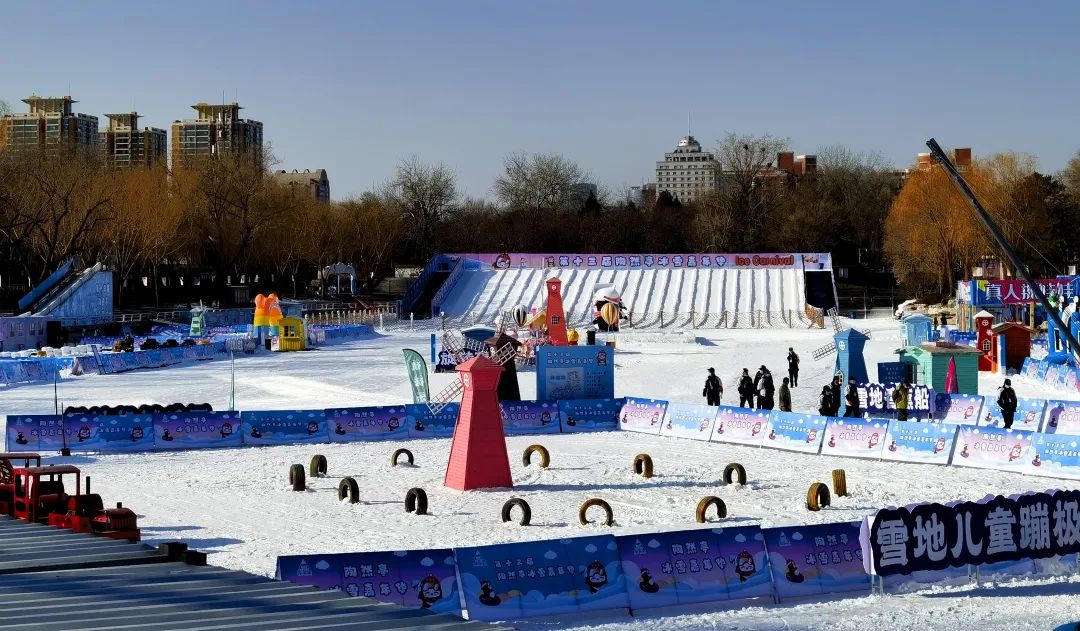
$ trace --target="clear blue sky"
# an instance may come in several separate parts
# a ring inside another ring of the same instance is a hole
[[[506,1],[256,2],[250,1],[111,2],[49,4],[26,1],[6,3],[0,33],[0,97],[22,112],[24,96],[70,94],[80,101],[79,111],[100,115],[138,108],[145,124],[167,128],[172,119],[190,118],[194,102],[239,99],[248,117],[261,120],[283,168],[328,168],[335,199],[362,192],[389,177],[397,161],[412,154],[452,165],[466,194],[488,197],[504,155],[516,151],[561,153],[575,160],[613,190],[652,179],[653,162],[685,133],[687,110],[692,112],[694,135],[707,146],[729,131],[789,136],[794,151],[807,154],[831,143],[879,153],[898,166],[908,165],[932,135],[946,146],[972,146],[977,156],[1010,149],[1037,155],[1042,171],[1058,171],[1080,148],[1080,37],[1080,4],[1061,2],[932,2],[742,3],[717,1],[536,2]]]

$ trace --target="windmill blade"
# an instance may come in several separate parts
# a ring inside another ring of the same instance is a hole
[[[457,400],[464,390],[462,383],[460,379],[455,379],[451,384],[437,394],[429,401],[426,404],[433,415],[440,413],[448,404]]]
[[[491,358],[493,361],[501,365],[504,364],[516,355],[516,350],[512,344],[508,343],[492,353]]]
[[[812,355],[815,360],[819,360],[823,358],[836,352],[836,346],[835,342],[819,348],[813,351]]]

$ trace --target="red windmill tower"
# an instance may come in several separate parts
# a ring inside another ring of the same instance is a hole
[[[561,280],[556,277],[545,280],[548,294],[546,314],[547,320],[547,334],[553,346],[568,346],[566,320],[561,295]]]
[[[449,460],[444,481],[445,486],[462,491],[485,488],[511,488],[513,485],[497,392],[500,375],[504,369],[499,364],[481,354],[455,367],[460,374],[461,386],[464,392],[452,442]]]

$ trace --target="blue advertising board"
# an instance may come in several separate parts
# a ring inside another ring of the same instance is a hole
[[[63,420],[60,415],[7,415],[6,420],[6,450],[13,452],[38,451],[58,451],[65,447],[65,441]]]
[[[325,443],[329,441],[326,418],[323,410],[278,410],[274,411],[250,411],[241,413],[241,423],[242,443],[252,445],[269,445],[311,443]]]
[[[619,422],[620,430],[637,432],[658,435],[661,428],[667,405],[667,401],[632,397],[626,397],[620,411]]]
[[[437,414],[432,414],[430,408],[425,404],[407,404],[405,407],[407,416],[413,420],[408,429],[408,438],[447,438],[453,436],[460,409],[460,403],[454,402],[447,405]]]
[[[666,410],[666,414],[659,435],[677,437],[703,441],[708,441],[712,433],[718,409],[714,406],[687,404],[669,403]]]
[[[154,445],[156,449],[178,449],[228,447],[237,447],[242,445],[240,412],[201,412],[190,411],[182,412],[156,414],[153,419],[154,433]]]
[[[77,414],[64,416],[64,424],[67,446],[73,452],[131,452],[148,451],[154,448],[153,414],[117,415],[91,415]]]
[[[780,600],[853,591],[869,591],[871,587],[870,577],[863,566],[863,559],[859,536],[862,521],[847,522],[763,529],[771,569],[777,596]]]
[[[1043,399],[1038,399],[1018,397],[1016,409],[1014,415],[1013,428],[1031,431],[1038,431],[1042,425],[1043,415],[1047,402]],[[981,415],[978,425],[982,427],[1004,427],[1001,409],[997,402],[997,395],[985,395]]]
[[[559,400],[560,421],[562,433],[567,433],[601,431],[613,431],[618,429],[618,423],[619,413],[624,403],[624,399],[580,399],[576,400]]]
[[[333,408],[325,410],[331,442],[350,442],[376,440],[384,440],[409,437],[409,427],[415,423],[409,416],[405,405],[395,406],[345,408]]]
[[[957,434],[958,425],[950,423],[935,423],[891,420],[884,441],[884,448],[881,452],[881,458],[886,460],[947,465],[952,454]]]
[[[765,431],[765,437],[760,444],[766,447],[794,451],[817,454],[822,444],[827,418],[818,416],[775,411],[771,415]]]
[[[968,424],[977,424],[983,404],[983,397],[977,394],[956,394],[936,393],[936,407],[933,418],[949,423]]]
[[[606,346],[539,346],[536,351],[537,399],[544,401],[567,399],[609,399],[614,397],[614,349]]]
[[[499,405],[503,421],[504,433],[508,435],[560,433],[559,410],[558,401],[500,401]]]
[[[1024,458],[1026,465],[1024,472],[1031,475],[1073,479],[1080,479],[1080,436],[1060,434],[1035,433],[1031,437],[1031,448],[1033,455]]]

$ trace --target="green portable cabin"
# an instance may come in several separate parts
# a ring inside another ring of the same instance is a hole
[[[955,359],[958,391],[962,394],[978,394],[978,359],[983,353],[972,347],[948,344],[938,342],[906,347],[897,351],[902,361],[911,365],[916,378],[916,382],[930,386],[937,392],[945,393],[945,385],[950,359]]]

